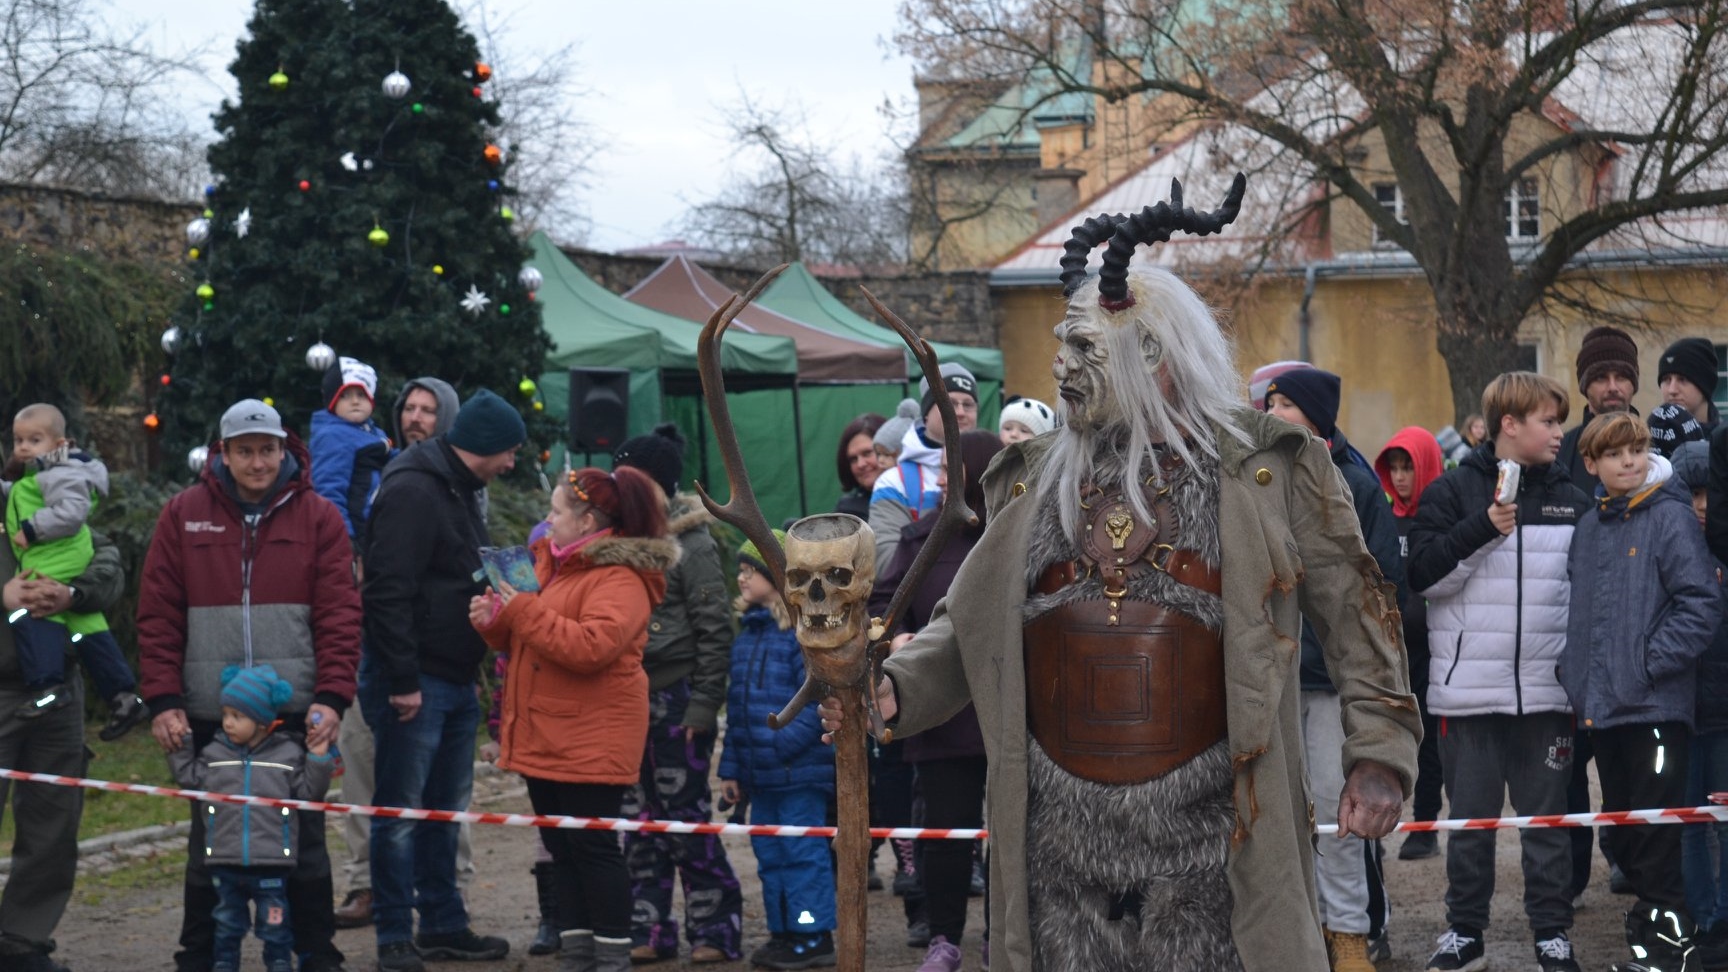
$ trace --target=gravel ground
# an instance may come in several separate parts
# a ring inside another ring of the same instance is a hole
[[[76,972],[152,972],[171,969],[180,920],[180,891],[177,884],[109,894],[96,907],[76,901],[60,927],[58,958]],[[512,955],[497,963],[435,964],[433,968],[470,969],[479,972],[553,968],[553,957],[529,958],[524,951],[533,934],[537,911],[530,869],[533,860],[532,833],[524,828],[478,827],[474,839],[479,878],[467,897],[477,931],[505,936],[512,943]],[[1388,840],[1386,869],[1394,911],[1392,926],[1393,959],[1381,965],[1382,972],[1419,972],[1444,926],[1444,858],[1399,862],[1395,852],[1401,837]],[[1487,933],[1489,963],[1494,970],[1536,969],[1530,938],[1522,917],[1518,843],[1514,834],[1501,834],[1498,843],[1498,878],[1494,906],[1495,926]],[[1585,969],[1602,968],[1622,957],[1621,913],[1631,900],[1608,893],[1605,867],[1598,854],[1591,884],[1583,898],[1572,937]],[[915,972],[923,953],[905,946],[901,903],[885,891],[870,894],[869,968],[889,972]],[[766,938],[754,863],[746,838],[725,838],[745,892],[746,949]],[[526,813],[527,797],[507,777],[477,782],[477,801],[486,809]],[[348,955],[352,972],[373,968],[374,946],[371,929],[339,931],[338,944]],[[964,946],[967,970],[978,969],[983,899],[974,899]],[[248,967],[261,967],[255,942],[248,945]],[[748,969],[746,962],[706,967],[726,972]],[[678,969],[688,964],[682,959],[642,968]],[[333,831],[332,852],[341,854],[342,839]]]

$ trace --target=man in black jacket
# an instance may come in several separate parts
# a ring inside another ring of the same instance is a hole
[[[55,947],[51,937],[70,898],[77,870],[77,837],[83,806],[82,788],[0,781],[0,814],[11,797],[16,829],[12,869],[0,894],[0,967],[15,972],[67,972],[49,956]],[[125,584],[117,547],[95,534],[95,553],[85,572],[68,585],[53,580],[17,577],[10,544],[0,544],[0,582],[4,582],[4,609],[7,615],[22,609],[42,618],[68,610],[107,611],[118,602]],[[34,720],[0,719],[0,765],[25,771],[70,776],[85,776],[88,755],[84,742],[82,679],[71,679],[72,702]],[[0,624],[0,711],[12,711],[29,697],[19,668],[10,626]]]
[[[365,635],[358,699],[376,738],[374,799],[381,806],[465,810],[472,790],[473,749],[480,713],[476,684],[487,647],[467,619],[468,598],[481,592],[479,547],[488,543],[480,505],[485,484],[513,468],[515,451],[526,441],[525,424],[514,408],[484,388],[462,406],[450,431],[406,450],[388,465],[374,503],[364,589]],[[380,972],[422,972],[424,959],[494,961],[509,952],[505,939],[474,934],[456,884],[457,825],[374,818],[371,845],[373,901]],[[414,936],[414,908],[420,912],[420,933]]]
[[[1302,427],[1327,443],[1334,462],[1351,493],[1364,541],[1386,580],[1396,588],[1403,587],[1403,560],[1397,526],[1389,502],[1376,475],[1335,424],[1341,393],[1341,378],[1326,371],[1307,367],[1284,372],[1271,380],[1266,389],[1265,408],[1270,413]],[[1373,972],[1370,944],[1383,945],[1386,908],[1379,868],[1380,844],[1349,835],[1336,841],[1326,840],[1315,857],[1316,888],[1333,972]],[[1309,781],[1317,821],[1336,821],[1338,797],[1345,785],[1342,761],[1344,734],[1339,696],[1328,674],[1318,634],[1304,622],[1300,673],[1302,722]]]

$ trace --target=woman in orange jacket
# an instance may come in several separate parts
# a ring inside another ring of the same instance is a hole
[[[553,491],[548,533],[533,545],[540,591],[520,593],[508,587],[471,599],[469,618],[490,646],[508,654],[500,733],[500,767],[523,775],[536,813],[590,817],[618,817],[626,788],[637,781],[649,721],[647,679],[641,665],[651,611],[665,593],[664,571],[678,560],[677,542],[667,537],[663,505],[651,480],[632,468],[604,471],[588,467],[570,472]],[[543,830],[552,857],[561,945],[560,970],[619,972],[629,968],[631,894],[628,874],[615,834],[606,831]]]

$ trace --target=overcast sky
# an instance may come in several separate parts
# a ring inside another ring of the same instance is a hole
[[[672,237],[688,204],[709,197],[726,176],[728,146],[716,113],[746,91],[761,104],[778,105],[795,96],[805,106],[812,131],[822,140],[872,161],[887,143],[887,123],[877,109],[887,98],[906,104],[912,95],[912,66],[885,45],[894,30],[897,0],[727,0],[489,0],[489,18],[508,18],[513,45],[550,49],[575,40],[578,76],[589,95],[571,108],[594,128],[601,142],[588,189],[579,195],[582,208],[592,219],[589,244],[606,250],[642,245]],[[226,69],[253,7],[244,0],[113,0],[114,10],[148,27],[150,40],[165,53],[204,45],[209,82],[184,86],[188,113],[205,120],[233,86]]]

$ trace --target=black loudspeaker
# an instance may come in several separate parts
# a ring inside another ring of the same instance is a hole
[[[628,417],[629,371],[625,369],[574,367],[570,370],[568,421],[571,447],[575,451],[610,453],[625,440]]]

